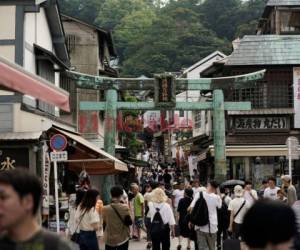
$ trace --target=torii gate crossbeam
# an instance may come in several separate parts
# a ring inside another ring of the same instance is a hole
[[[117,110],[170,110],[213,110],[213,135],[215,154],[214,158],[215,172],[215,179],[219,181],[224,181],[226,177],[226,158],[225,151],[226,147],[225,138],[225,110],[251,110],[251,102],[224,102],[224,97],[222,88],[232,88],[234,89],[252,87],[255,85],[255,81],[262,79],[264,76],[265,70],[243,75],[217,78],[181,79],[174,79],[174,84],[176,91],[199,90],[213,90],[213,96],[212,102],[177,102],[172,99],[172,101],[167,101],[165,106],[163,102],[156,103],[150,102],[118,102],[118,90],[154,90],[156,98],[158,98],[160,87],[156,78],[148,78],[144,79],[134,78],[112,78],[86,75],[75,72],[69,72],[68,75],[76,81],[77,87],[82,88],[106,90],[106,102],[80,102],[80,110],[91,111],[96,111],[105,110],[105,122],[104,145],[105,151],[114,156],[115,152],[115,144],[116,128]],[[102,180],[102,194],[105,202],[109,202],[109,193],[111,185],[113,185],[113,178],[110,176],[104,176]],[[160,75],[161,79],[167,79],[168,75]]]

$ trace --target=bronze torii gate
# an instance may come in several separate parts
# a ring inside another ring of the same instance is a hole
[[[80,102],[80,110],[89,111],[98,111],[105,110],[104,147],[105,151],[112,155],[115,155],[115,144],[116,128],[117,110],[213,110],[213,137],[215,154],[214,158],[215,172],[215,179],[218,181],[224,181],[226,177],[226,160],[225,151],[226,147],[225,138],[225,110],[231,111],[238,110],[251,110],[251,102],[224,102],[224,97],[222,88],[243,88],[252,87],[256,80],[263,79],[265,70],[255,72],[243,75],[217,78],[209,78],[189,79],[183,78],[175,79],[172,75],[167,73],[155,76],[155,78],[140,79],[136,78],[113,78],[87,75],[75,72],[68,72],[69,76],[76,81],[77,87],[81,88],[106,90],[106,102]],[[118,102],[118,91],[123,90],[155,90],[155,102]],[[213,91],[213,98],[212,102],[176,102],[176,91],[187,91],[189,90],[209,90]],[[114,182],[113,176],[102,176],[102,193],[104,201],[108,203],[110,189]]]

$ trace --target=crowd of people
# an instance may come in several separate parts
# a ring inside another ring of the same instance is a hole
[[[129,250],[131,240],[142,241],[143,235],[147,236],[144,248],[156,250],[170,250],[171,237],[178,238],[177,250],[182,249],[186,245],[188,250],[193,248],[199,250],[229,249],[234,250],[243,247],[252,250],[277,250],[300,249],[299,242],[299,230],[297,226],[300,221],[300,202],[297,198],[295,188],[292,184],[289,175],[282,176],[282,188],[276,187],[274,178],[270,178],[258,192],[252,188],[251,182],[246,182],[244,186],[235,185],[233,189],[219,185],[216,181],[212,180],[205,186],[201,186],[196,178],[188,184],[179,180],[173,187],[168,181],[154,181],[142,184],[132,183],[129,190],[125,191],[122,186],[115,186],[111,188],[111,203],[104,206],[96,189],[79,189],[76,194],[76,198],[70,212],[70,217],[68,225],[68,240],[60,237],[41,228],[38,218],[42,192],[42,187],[38,178],[32,175],[26,170],[18,169],[0,172],[0,250],[7,250],[50,250],[57,249],[61,250],[76,249],[76,245],[81,250],[99,250],[101,238],[107,250]],[[182,245],[184,238],[187,243]]]

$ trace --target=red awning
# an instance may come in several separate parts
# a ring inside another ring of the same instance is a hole
[[[49,82],[44,79],[37,76],[27,71],[22,67],[7,60],[0,56],[0,85],[1,85],[11,90],[26,94],[50,104],[54,105],[65,111],[70,112],[69,101],[69,93],[57,87],[52,83]]]

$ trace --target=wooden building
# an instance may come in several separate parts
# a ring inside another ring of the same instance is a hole
[[[296,136],[300,140],[300,125],[299,121],[300,111],[299,107],[300,97],[299,93],[300,75],[300,1],[292,0],[288,1],[270,0],[267,4],[258,28],[258,35],[246,36],[236,43],[236,47],[231,55],[224,60],[216,63],[205,72],[207,76],[236,75],[252,72],[263,69],[267,70],[264,79],[258,82],[253,86],[242,89],[232,89],[224,87],[224,93],[226,101],[252,101],[252,111],[228,111],[227,118],[226,152],[228,161],[228,178],[245,179],[252,179],[258,188],[261,181],[269,176],[276,176],[280,180],[280,174],[288,174],[287,152],[286,141],[289,136]],[[295,179],[300,177],[300,163],[295,160],[293,174]],[[213,155],[213,146],[211,150]]]

